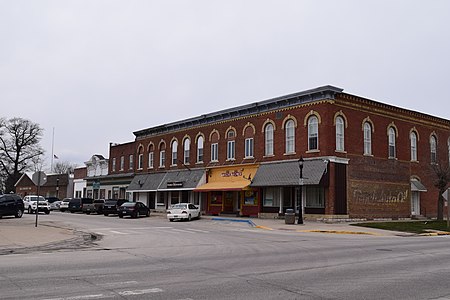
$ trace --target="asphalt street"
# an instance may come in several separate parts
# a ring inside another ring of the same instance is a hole
[[[0,299],[46,299],[57,300],[96,299],[450,299],[450,285],[445,283],[450,276],[450,236],[425,237],[417,236],[393,236],[354,234],[335,234],[281,230],[267,230],[253,227],[246,223],[225,222],[204,218],[190,222],[169,222],[161,217],[135,219],[64,213],[58,212],[41,216],[39,221],[57,223],[64,227],[94,234],[100,237],[87,247],[37,251],[0,256]],[[25,220],[33,216],[25,215]]]

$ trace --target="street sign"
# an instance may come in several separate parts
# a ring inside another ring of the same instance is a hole
[[[45,173],[41,171],[37,171],[32,175],[32,179],[33,183],[37,186],[41,186],[45,184],[47,181],[47,177]]]
[[[442,195],[445,200],[448,201],[449,199],[449,189],[447,189]]]

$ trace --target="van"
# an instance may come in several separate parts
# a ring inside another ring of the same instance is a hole
[[[93,199],[91,198],[74,198],[69,201],[69,205],[68,209],[71,213],[78,212],[82,212],[83,210],[83,205],[86,204],[91,204],[93,203]]]

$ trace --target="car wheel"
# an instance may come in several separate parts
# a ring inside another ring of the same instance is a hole
[[[50,214],[50,210],[46,210],[45,213],[45,214],[49,215],[47,214]]]
[[[148,210],[146,214],[147,217],[150,217],[150,211]]]
[[[86,212],[87,215],[91,214],[89,213],[91,212]]]
[[[191,214],[189,214],[188,219],[188,221],[191,221],[192,219]]]
[[[169,219],[170,222],[173,222],[175,220],[173,219]]]
[[[201,213],[199,211],[197,218],[198,219],[202,218],[201,217]]]
[[[107,213],[102,214],[105,216],[106,216],[110,215]]]
[[[123,215],[121,214],[117,215],[120,217],[118,218],[123,218]]]
[[[16,214],[15,215],[16,218],[21,218],[23,214],[23,210],[19,210],[21,209],[17,210]]]
[[[30,206],[28,209],[28,214],[32,214],[33,212],[33,211]]]

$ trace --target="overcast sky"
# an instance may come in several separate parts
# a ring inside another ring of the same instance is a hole
[[[148,0],[98,1],[93,0],[45,1],[0,0],[0,117],[22,117],[37,123],[46,131],[41,144],[46,150],[48,167],[50,163],[53,127],[55,131],[54,152],[61,160],[81,165],[94,154],[109,155],[109,142],[123,143],[134,140],[133,131],[329,84],[342,88],[348,93],[445,118],[450,119],[450,1],[379,1],[322,1],[208,0],[152,1]]]

